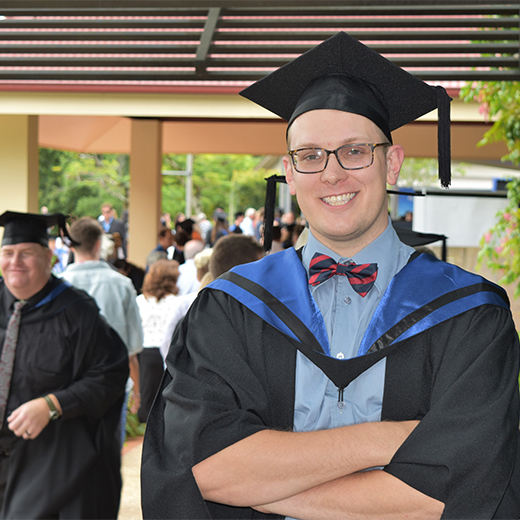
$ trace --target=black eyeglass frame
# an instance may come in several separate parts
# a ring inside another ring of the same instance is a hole
[[[291,158],[293,166],[297,172],[304,174],[311,174],[320,173],[326,169],[329,161],[330,153],[335,155],[339,165],[345,170],[361,170],[370,167],[374,161],[374,151],[378,146],[391,145],[388,141],[383,143],[351,143],[343,145],[334,150],[329,150],[318,147],[305,147],[289,151],[288,154]],[[337,152],[343,148],[355,146],[369,146],[371,149],[371,161],[369,165],[352,168],[347,168],[343,166]],[[319,170],[311,172],[307,171],[300,171],[297,166],[295,161],[294,154],[304,150],[323,150],[327,155],[324,167]]]

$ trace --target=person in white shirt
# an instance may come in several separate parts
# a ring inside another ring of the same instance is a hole
[[[243,220],[240,225],[243,233],[250,236],[254,236],[255,232],[254,226],[254,222],[256,211],[254,208],[248,208],[245,212],[245,216]]]
[[[180,295],[185,295],[197,292],[200,285],[200,282],[197,277],[197,269],[194,260],[195,255],[202,251],[205,247],[205,244],[199,240],[189,240],[184,247],[184,254],[185,262],[179,266],[180,275],[177,284]]]
[[[179,276],[178,263],[173,261],[162,259],[153,263],[145,277],[142,290],[142,294],[138,295],[136,301],[138,306],[144,334],[143,351],[139,354],[140,371],[141,406],[138,412],[138,420],[145,423],[164,371],[162,357],[159,350],[167,326],[171,318],[172,313],[178,308],[180,300],[176,283]]]

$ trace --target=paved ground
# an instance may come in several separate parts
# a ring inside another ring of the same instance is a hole
[[[118,520],[142,520],[140,500],[140,467],[142,448],[142,438],[136,438],[125,443],[122,454],[122,470],[123,486],[121,499],[121,503]]]

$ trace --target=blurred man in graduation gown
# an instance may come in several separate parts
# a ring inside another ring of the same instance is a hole
[[[439,112],[439,175],[443,186],[449,185],[449,97],[444,89],[425,84],[344,33],[338,34],[244,90],[242,94],[288,121],[288,153],[284,158],[286,180],[309,224],[309,238],[302,250],[289,249],[230,271],[204,288],[175,332],[167,359],[167,372],[147,424],[142,465],[142,503],[145,518],[301,518],[519,518],[520,510],[518,471],[519,407],[518,384],[519,346],[505,291],[484,279],[426,255],[420,255],[399,240],[389,221],[386,186],[396,184],[404,155],[403,147],[393,143],[391,131],[437,108]]]
[[[47,246],[47,228],[57,224],[64,229],[65,221],[63,215],[40,215],[5,212],[0,218],[4,232],[0,254],[0,266],[3,276],[0,280],[0,337],[1,353],[0,412],[3,418],[0,434],[0,518],[117,518],[121,486],[118,426],[128,368],[126,349],[119,337],[100,316],[94,300],[84,292],[51,275],[51,252]],[[20,312],[19,330],[13,334],[15,315]],[[15,360],[9,364],[9,351]]]

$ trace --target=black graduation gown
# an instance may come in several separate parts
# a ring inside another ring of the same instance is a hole
[[[123,342],[100,315],[94,300],[83,291],[74,288],[62,280],[52,278],[42,291],[30,299],[27,306],[23,309],[6,417],[15,409],[26,401],[52,393],[58,398],[63,410],[63,417],[49,423],[35,440],[18,439],[7,427],[5,420],[0,435],[0,451],[10,451],[10,456],[0,462],[8,465],[8,477],[4,500],[0,514],[0,518],[117,518],[121,487],[120,464],[120,443],[117,432],[128,372],[128,356]],[[10,307],[14,299],[0,277],[0,350],[3,343]]]
[[[147,424],[142,463],[142,502],[144,518],[261,518],[266,516],[248,508],[237,508],[203,501],[190,470],[194,465],[222,449],[264,428],[292,430],[296,355],[297,348],[321,367],[339,388],[346,385],[382,357],[387,357],[382,418],[394,420],[421,419],[420,423],[384,470],[424,493],[446,503],[443,518],[519,518],[520,512],[518,469],[519,409],[518,386],[519,352],[517,336],[504,291],[481,278],[424,255],[410,262],[390,283],[363,339],[358,357],[348,360],[331,359],[323,354],[324,323],[307,288],[305,271],[293,249],[235,269],[202,291],[174,335],[167,359],[167,371]]]

